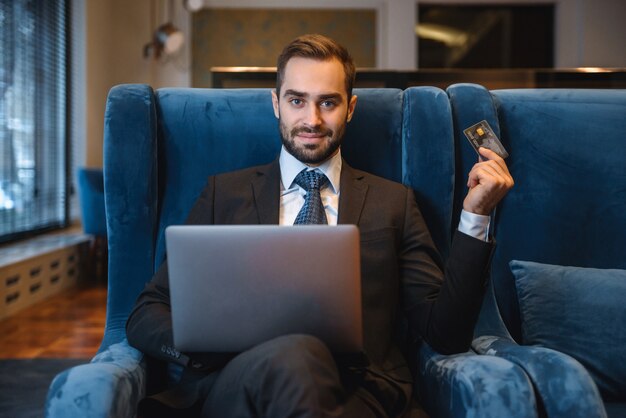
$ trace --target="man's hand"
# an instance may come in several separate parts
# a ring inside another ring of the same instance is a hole
[[[478,149],[481,156],[478,163],[475,164],[469,173],[467,185],[469,189],[468,193],[463,203],[463,209],[468,212],[480,215],[489,215],[499,202],[513,186],[514,182],[503,159],[494,152],[486,148],[482,147]]]

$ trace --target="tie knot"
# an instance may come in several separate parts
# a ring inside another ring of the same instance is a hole
[[[317,171],[313,171],[305,169],[299,173],[294,180],[295,183],[307,191],[314,190],[319,190],[323,187],[328,183],[328,178],[324,174]]]

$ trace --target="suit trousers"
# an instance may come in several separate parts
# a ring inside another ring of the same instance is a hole
[[[231,360],[219,373],[202,408],[202,417],[228,417],[232,418],[255,417],[279,418],[286,417],[319,418],[323,417],[370,418],[387,416],[382,407],[375,397],[360,384],[361,377],[348,371],[340,371],[332,355],[324,343],[314,337],[306,335],[288,335],[268,341],[240,354]]]

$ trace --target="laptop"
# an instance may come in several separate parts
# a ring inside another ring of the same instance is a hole
[[[311,225],[299,226],[253,225],[224,226],[186,225],[168,227],[165,232],[168,264],[174,345],[178,350],[190,352],[241,352],[270,339],[287,334],[306,334],[318,337],[334,352],[357,352],[362,350],[362,325],[359,234],[355,225]]]

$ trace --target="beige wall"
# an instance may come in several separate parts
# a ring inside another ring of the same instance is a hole
[[[86,129],[87,139],[85,149],[86,155],[85,166],[102,166],[102,137],[104,103],[102,98],[106,96],[110,84],[107,70],[108,64],[108,45],[106,32],[108,24],[111,20],[111,11],[108,2],[91,1],[87,1],[85,10],[86,16],[86,45]]]
[[[83,5],[85,23],[84,38],[85,69],[86,73],[84,99],[86,111],[84,132],[86,136],[84,146],[76,146],[85,154],[76,156],[77,164],[101,168],[103,160],[103,123],[107,93],[115,85],[125,83],[145,83],[157,88],[167,86],[190,86],[189,55],[187,48],[178,56],[165,62],[143,57],[143,46],[150,41],[153,25],[150,20],[150,10],[151,2],[158,6],[156,11],[164,20],[167,13],[167,1],[159,0],[76,0]],[[182,7],[182,1],[174,1],[176,6],[174,24],[188,35],[190,24],[190,16]]]

